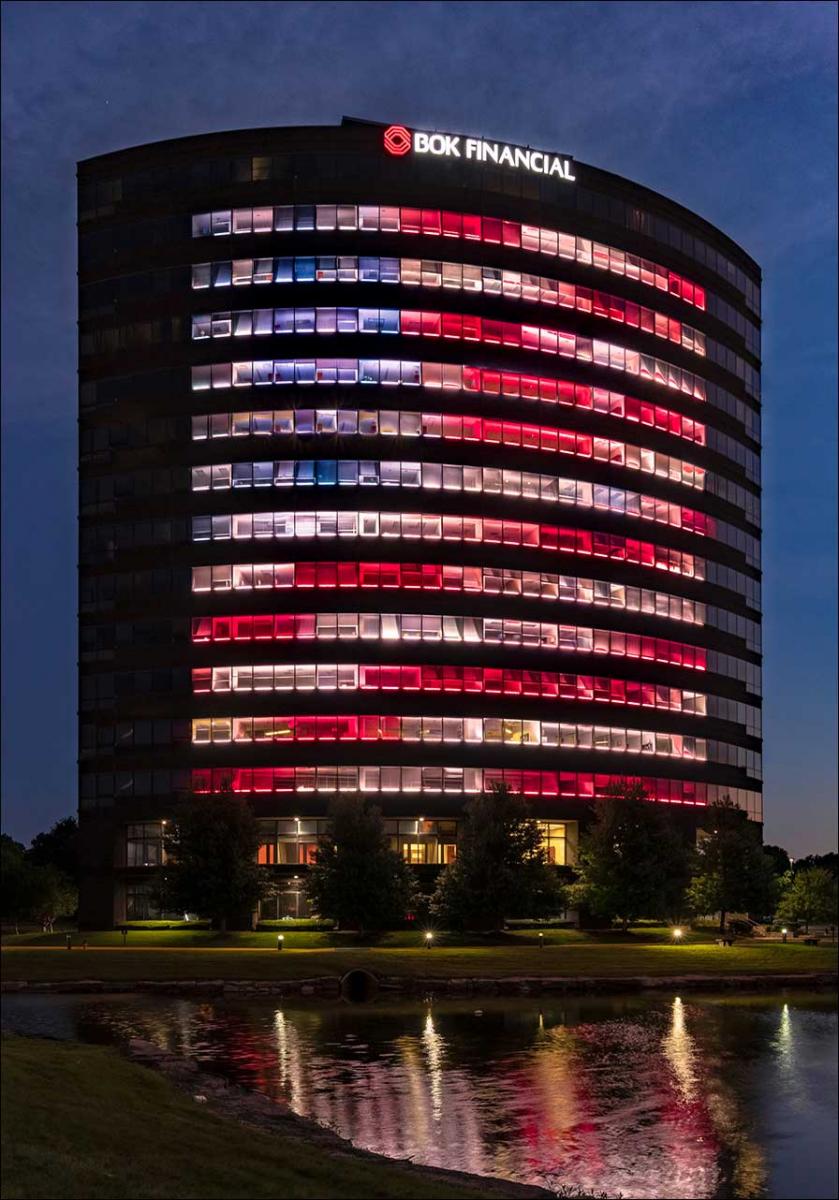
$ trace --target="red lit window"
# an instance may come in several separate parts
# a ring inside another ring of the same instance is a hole
[[[442,231],[441,222],[441,212],[438,210],[422,209],[422,233],[428,235],[440,235]]]

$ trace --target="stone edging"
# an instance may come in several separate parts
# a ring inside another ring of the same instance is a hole
[[[200,1103],[206,1104],[216,1115],[242,1123],[269,1133],[278,1133],[305,1142],[307,1150],[320,1149],[329,1152],[338,1160],[343,1157],[362,1158],[371,1163],[394,1165],[421,1175],[424,1181],[437,1179],[442,1183],[460,1183],[473,1186],[478,1185],[486,1195],[538,1200],[555,1200],[557,1193],[537,1186],[515,1183],[496,1177],[488,1177],[424,1166],[410,1160],[390,1158],[360,1148],[330,1129],[292,1112],[266,1095],[227,1082],[223,1077],[202,1072],[193,1061],[172,1054],[143,1039],[131,1039],[119,1049],[133,1062],[160,1072],[168,1081]]]
[[[612,977],[531,977],[523,976],[455,978],[427,976],[413,977],[388,976],[374,974],[380,992],[398,995],[538,995],[545,992],[574,994],[607,993],[649,990],[686,990],[719,989],[762,990],[772,988],[836,988],[838,975],[834,972],[815,972],[788,974],[687,975]],[[5,980],[0,983],[2,993],[88,994],[149,993],[165,995],[286,996],[337,998],[341,992],[342,976],[324,976],[311,978],[272,980],[154,980],[106,981],[93,979],[55,982],[43,981]]]

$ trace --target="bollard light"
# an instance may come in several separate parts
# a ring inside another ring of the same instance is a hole
[[[277,950],[282,952],[284,941],[284,935],[279,934],[277,938]]]
[[[672,934],[673,938],[676,943],[680,942],[683,936],[683,930],[678,927],[672,930]]]
[[[540,950],[544,948],[544,933],[539,931],[538,936],[538,943]]]
[[[427,949],[431,948],[434,936],[432,931],[426,931],[425,935],[425,944]]]
[[[787,943],[787,936],[788,932],[787,928],[782,928],[781,932],[782,934],[782,939],[783,943]]]
[[[72,949],[72,938],[70,934],[66,934],[66,947],[68,950]]]

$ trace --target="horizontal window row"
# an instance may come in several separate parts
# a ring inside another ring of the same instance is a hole
[[[240,259],[192,265],[192,289],[268,284],[350,282],[370,282],[424,287],[500,296],[508,300],[529,302],[570,309],[627,325],[673,343],[702,356],[706,353],[705,334],[680,321],[649,308],[610,294],[550,278],[491,267],[435,260],[362,256],[311,256],[294,258]],[[211,329],[204,318],[193,317],[192,337],[227,336],[218,330],[214,318]],[[238,320],[244,313],[230,314],[236,334],[245,335],[258,330],[248,328]]]
[[[318,486],[393,487],[485,495],[502,495],[508,498],[606,511],[632,519],[644,520],[712,538],[743,554],[749,565],[760,566],[760,540],[741,529],[702,512],[652,496],[588,481],[509,469],[428,462],[339,459],[292,459],[199,466],[191,469],[192,491]]]
[[[383,823],[392,850],[412,865],[445,865],[455,861],[457,854],[458,820],[418,818],[398,819],[385,819]],[[318,845],[317,837],[327,833],[327,821],[297,819],[272,822],[261,821],[262,836],[256,860],[262,865],[314,865]],[[574,865],[577,860],[578,836],[577,822],[538,821],[542,847],[550,864],[555,866]],[[264,900],[259,910],[265,920],[266,909]],[[269,910],[279,915],[294,915],[281,913],[279,903],[276,909]]]
[[[420,386],[436,391],[462,391],[468,394],[496,396],[583,409],[646,426],[703,445],[706,440],[706,425],[679,413],[611,390],[555,379],[448,363],[390,360],[332,359],[300,360],[285,365],[286,382],[353,385]],[[247,414],[214,414],[209,417],[196,417],[195,438],[275,434],[273,412]],[[299,409],[295,429],[297,433],[319,433],[318,420],[313,409]],[[285,421],[287,410],[283,410],[276,420]],[[200,422],[207,420],[206,433]],[[392,420],[381,414],[383,421]],[[312,428],[305,428],[309,419]]]
[[[710,669],[705,648],[651,636],[581,626],[503,618],[429,614],[362,612],[319,612],[236,616],[194,617],[192,632],[193,641],[308,640],[375,640],[443,642],[532,647],[571,653],[600,654],[648,660],[701,670]],[[213,677],[220,682],[211,690],[224,690],[219,684],[226,676],[219,674]],[[219,673],[227,668],[212,668]]]
[[[597,726],[500,717],[454,717],[338,714],[334,715],[196,718],[192,723],[193,745],[242,743],[382,741],[544,747],[556,749],[646,755],[723,763],[747,772],[755,779],[762,778],[761,753],[728,743],[688,735],[608,726]]]
[[[192,744],[243,742],[321,741],[379,741],[445,743],[497,744],[642,754],[707,761],[708,755],[707,740],[700,737],[604,726],[582,725],[502,717],[447,717],[362,714],[264,717],[222,717],[193,719]]]
[[[237,793],[271,792],[282,793],[330,792],[479,794],[503,783],[513,792],[529,796],[576,798],[588,800],[607,795],[611,787],[629,782],[640,782],[652,801],[702,806],[721,800],[725,795],[752,815],[761,808],[761,792],[692,780],[566,771],[514,770],[499,768],[424,766],[319,766],[311,767],[238,768],[206,768],[192,770],[192,789],[198,793],[232,790]]]
[[[411,207],[339,204],[335,205],[290,205],[217,211],[193,215],[192,220],[192,237],[221,236],[233,234],[303,231],[375,231],[449,237],[507,246],[572,261],[623,276],[672,295],[702,310],[706,304],[705,289],[680,275],[648,260],[622,250],[567,233],[498,218]]]
[[[193,668],[193,690],[197,694],[215,691],[394,691],[515,696],[649,708],[700,716],[707,716],[708,699],[704,694],[666,686],[618,679],[544,671],[447,665],[394,665],[339,663],[288,664],[220,668]]]
[[[412,865],[445,865],[456,860],[458,822],[454,820],[429,820],[425,818],[391,819],[384,822],[385,831],[388,835],[391,849]],[[261,837],[256,860],[263,865],[314,865],[319,841],[328,831],[328,822],[298,818],[260,823]],[[576,823],[540,822],[543,846],[550,862],[555,865],[565,865],[575,861],[577,842]]]
[[[469,415],[393,410],[343,409],[298,409],[204,415],[192,417],[192,440],[203,440],[209,437],[258,435],[287,436],[392,436],[495,444],[584,458],[636,470],[699,489],[704,487],[706,470],[680,459],[632,444],[560,428]],[[229,432],[226,436],[215,433],[226,424]]]
[[[290,563],[221,564],[192,567],[192,588],[194,592],[223,591],[277,590],[291,588],[359,588],[467,592],[477,594],[517,596],[639,612],[698,625],[706,623],[706,607],[703,602],[613,582],[507,568],[461,566],[455,564],[318,561]]]
[[[696,400],[706,400],[705,382],[699,376],[657,357],[611,343],[548,327],[495,320],[475,315],[403,309],[301,307],[264,310],[270,316],[273,312],[273,326],[260,331],[276,335],[399,334],[503,346],[558,356],[623,372],[651,383],[683,393]],[[192,367],[193,391],[212,387],[245,386],[283,382],[278,364],[259,360]]]
[[[698,579],[704,578],[705,562],[703,558],[665,546],[611,534],[514,521],[431,514],[360,512],[339,510],[228,514],[192,517],[192,542],[236,540],[326,537],[364,537],[452,541],[526,547],[559,553],[608,558]]]
[[[690,780],[583,772],[526,770],[438,766],[331,766],[313,767],[237,768],[104,772],[82,771],[80,778],[80,806],[84,811],[96,807],[106,808],[130,795],[172,797],[193,792],[279,793],[290,794],[354,792],[381,794],[405,794],[452,795],[475,794],[504,782],[512,791],[531,797],[558,797],[588,800],[605,795],[613,785],[639,781],[652,801],[703,806],[727,797],[756,820],[762,820],[762,794],[756,790]]]

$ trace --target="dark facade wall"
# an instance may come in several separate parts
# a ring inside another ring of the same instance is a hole
[[[184,791],[234,786],[267,822],[322,820],[335,789],[373,791],[390,821],[455,821],[470,793],[502,776],[527,794],[539,819],[577,829],[610,781],[639,777],[680,822],[694,823],[707,802],[727,793],[760,821],[759,269],[740,248],[697,216],[633,183],[576,162],[574,183],[469,163],[387,156],[380,126],[349,122],[334,128],[252,130],[158,143],[79,164],[80,491],[80,813],[86,872],[81,919],[98,926],[140,911],[165,820]],[[337,538],[299,513],[378,514],[378,536],[356,523]],[[204,233],[209,214],[256,209],[266,231]],[[441,863],[450,830],[417,824],[420,861]],[[286,516],[248,537],[244,516],[298,513],[297,536],[286,536]],[[267,824],[265,862],[282,861],[281,829]],[[443,236],[430,232],[443,213],[467,216]],[[409,514],[440,517],[417,538]],[[254,686],[242,668],[278,668]],[[330,686],[329,666],[343,667],[341,687]],[[393,537],[392,514],[403,514],[402,537]],[[556,354],[549,331],[565,334]],[[249,589],[247,566],[261,573]]]

